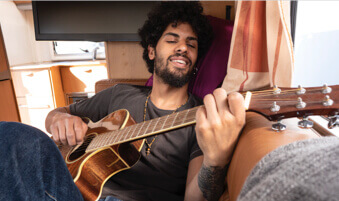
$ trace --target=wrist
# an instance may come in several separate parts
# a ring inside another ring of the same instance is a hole
[[[207,167],[220,167],[222,168],[229,164],[231,158],[228,156],[224,157],[226,156],[222,156],[216,157],[217,156],[212,157],[209,157],[204,155],[203,165],[205,165]]]

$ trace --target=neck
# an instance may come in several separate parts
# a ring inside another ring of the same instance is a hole
[[[188,98],[188,94],[187,91],[188,87],[188,83],[183,86],[184,87],[178,88],[172,87],[162,82],[155,76],[154,76],[152,92],[151,93],[150,98],[153,104],[160,109],[169,110],[175,110],[182,105],[187,102]]]

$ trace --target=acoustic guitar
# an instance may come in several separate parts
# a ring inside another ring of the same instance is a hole
[[[193,108],[136,124],[127,110],[119,110],[110,114],[96,123],[88,121],[88,128],[83,144],[75,146],[66,146],[58,143],[58,146],[73,178],[75,183],[86,201],[99,200],[103,186],[108,179],[119,172],[130,168],[140,159],[140,151],[144,143],[144,138],[183,127],[192,125],[196,123],[195,115],[198,108],[203,106]],[[338,125],[339,107],[339,85],[331,86],[324,85],[323,87],[303,88],[282,88],[274,87],[265,91],[244,92],[245,103],[247,111],[253,111],[261,114],[271,121],[279,121],[272,128],[279,131],[284,129],[284,125],[279,120],[291,117],[304,117],[299,126],[306,128],[310,126],[310,122],[305,118],[310,115],[327,115],[332,116],[329,123],[329,128]]]

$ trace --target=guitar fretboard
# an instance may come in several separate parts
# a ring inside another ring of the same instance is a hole
[[[199,106],[190,109],[178,112],[172,114],[157,118],[146,121],[130,126],[124,128],[120,130],[117,130],[104,133],[94,138],[87,148],[86,152],[94,151],[94,150],[118,144],[148,137],[157,134],[172,130],[186,126],[188,126],[196,123],[196,119],[195,116],[198,108],[203,106]]]

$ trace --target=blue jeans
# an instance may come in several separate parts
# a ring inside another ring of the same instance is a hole
[[[111,197],[113,196],[109,196],[103,199],[98,200],[101,201],[123,201],[117,198]]]
[[[23,124],[12,122],[0,122],[0,201],[28,201],[35,200],[40,201],[44,200],[75,201],[81,201],[83,199],[70,174],[63,159],[54,142],[43,132],[35,128]]]

